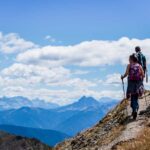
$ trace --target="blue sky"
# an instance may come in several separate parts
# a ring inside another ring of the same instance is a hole
[[[54,0],[38,0],[34,1],[28,0],[1,0],[0,4],[0,81],[2,82],[1,87],[2,92],[1,96],[12,96],[19,95],[26,96],[32,99],[37,97],[62,104],[69,103],[83,95],[92,96],[98,98],[105,96],[121,98],[121,84],[119,80],[120,74],[124,72],[126,63],[128,62],[128,55],[134,51],[134,46],[139,45],[143,48],[143,52],[150,58],[149,52],[150,46],[150,32],[149,28],[150,24],[150,8],[149,10],[150,0],[128,0],[124,1],[116,0],[71,0]]]
[[[150,3],[148,0],[139,1],[141,0],[128,0],[124,1],[116,0],[115,1],[109,0],[71,0],[73,1],[65,0],[43,0],[45,1],[39,0],[34,1],[26,0],[12,0],[14,1],[6,0],[0,0],[0,19],[1,17],[0,29],[5,33],[14,32],[19,34],[26,39],[32,40],[36,43],[47,44],[43,39],[46,35],[50,35],[55,38],[59,40],[63,41],[63,44],[74,44],[86,40],[100,39],[111,40],[117,39],[123,36],[127,36],[131,38],[138,38],[142,39],[148,37],[150,33],[149,29],[150,23],[150,11],[149,7]]]

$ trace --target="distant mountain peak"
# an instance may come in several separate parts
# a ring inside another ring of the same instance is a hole
[[[96,107],[94,108],[99,107],[100,103],[95,99],[92,97],[82,96],[79,100],[71,104],[61,107],[60,106],[60,110],[58,107],[58,111],[74,110],[79,110],[77,111],[81,110],[85,110],[91,107]]]
[[[88,103],[93,104],[99,104],[99,102],[95,99],[92,97],[82,96],[84,97],[81,97],[77,103],[81,103],[90,104]]]
[[[96,100],[91,96],[83,96],[78,100],[85,100],[89,99],[92,100]]]

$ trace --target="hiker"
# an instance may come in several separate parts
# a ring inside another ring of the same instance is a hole
[[[144,71],[144,75],[145,74],[147,70],[146,59],[146,58],[141,51],[141,48],[138,46],[136,46],[135,49],[136,55],[137,53],[138,62],[142,67]]]
[[[127,68],[125,74],[121,76],[122,81],[125,77],[129,76],[128,77],[128,84],[127,91],[126,95],[128,99],[131,98],[131,103],[132,113],[133,119],[136,119],[139,106],[138,102],[138,98],[143,95],[144,89],[143,80],[144,76],[144,72],[142,66],[138,63],[138,59],[136,54],[132,54],[131,56],[130,54],[129,61],[129,65],[128,63]]]
[[[147,67],[146,58],[141,51],[141,49],[138,45],[137,47],[136,45],[135,50],[138,60],[138,62],[142,67],[144,71],[144,74],[146,78],[146,82],[148,83],[148,72]]]

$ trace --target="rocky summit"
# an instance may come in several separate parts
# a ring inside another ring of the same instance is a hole
[[[2,131],[0,131],[0,150],[51,150],[51,148],[46,145],[42,144],[42,143],[35,139],[24,138],[24,137],[12,135]]]
[[[54,149],[55,150],[132,150],[149,150],[150,144],[150,95],[150,91],[146,91],[145,95],[139,100],[140,106],[139,113],[137,119],[135,120],[132,119],[130,106],[129,105],[129,101],[125,99],[123,100],[100,121],[93,127],[88,129],[87,130],[80,133],[73,138],[67,140],[57,145]]]

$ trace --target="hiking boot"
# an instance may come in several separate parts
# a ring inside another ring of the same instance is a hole
[[[133,116],[134,115],[134,111],[133,110],[131,116]]]
[[[132,113],[134,121],[135,119],[136,121],[137,116],[137,112],[136,111]]]

